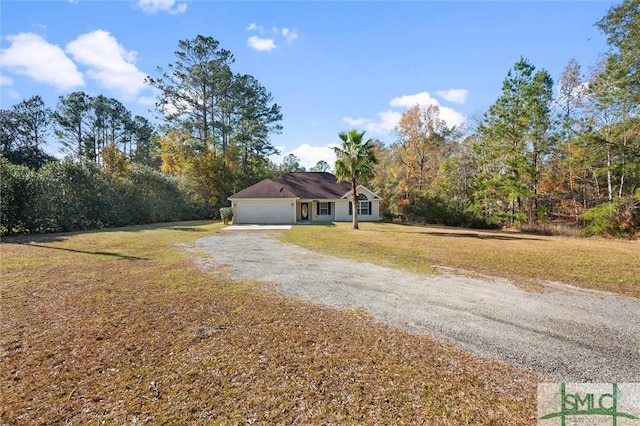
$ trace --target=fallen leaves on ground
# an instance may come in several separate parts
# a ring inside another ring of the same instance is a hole
[[[222,268],[198,269],[188,251],[177,245],[218,230],[219,226],[194,224],[188,227],[169,226],[78,234],[51,238],[5,241],[2,245],[0,374],[2,399],[0,421],[7,424],[87,424],[91,423],[206,424],[534,424],[536,377],[505,364],[481,359],[453,347],[376,323],[358,311],[338,311],[277,295],[268,285],[226,279]]]

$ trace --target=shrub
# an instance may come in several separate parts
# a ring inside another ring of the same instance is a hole
[[[32,201],[40,191],[37,173],[25,166],[12,164],[5,158],[0,155],[0,226],[2,234],[27,231],[36,224],[36,220],[35,213],[37,208]]]
[[[231,222],[233,217],[233,212],[232,208],[228,207],[224,207],[219,209],[219,211],[221,219],[222,219],[224,224],[227,224]]]
[[[98,165],[87,161],[74,161],[70,159],[45,165],[40,171],[41,178],[43,183],[42,192],[32,202],[41,206],[41,220],[49,225],[51,229],[30,229],[35,232],[50,231],[69,231],[95,229],[111,226],[114,221],[110,213],[112,204],[116,198],[115,189],[110,183]]]
[[[614,201],[601,204],[589,209],[580,215],[580,219],[585,220],[587,223],[584,229],[585,235],[605,235],[619,237],[634,237],[640,230],[640,192],[633,197],[626,197]]]

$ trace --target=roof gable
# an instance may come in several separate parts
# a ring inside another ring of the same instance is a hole
[[[381,199],[381,197],[369,189],[364,186],[359,184],[356,189],[357,194],[363,193],[369,197],[373,199]],[[344,193],[341,198],[346,199],[351,199],[352,194],[351,187],[350,185],[349,188],[348,192]]]

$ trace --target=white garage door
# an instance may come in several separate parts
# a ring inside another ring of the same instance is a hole
[[[292,223],[292,213],[291,201],[265,202],[243,201],[245,202],[237,202],[237,220],[233,221],[236,223],[249,224],[288,224]]]

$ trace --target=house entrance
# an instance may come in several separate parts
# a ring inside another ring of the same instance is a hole
[[[304,221],[309,220],[309,208],[308,203],[301,203],[301,221],[302,219]]]

